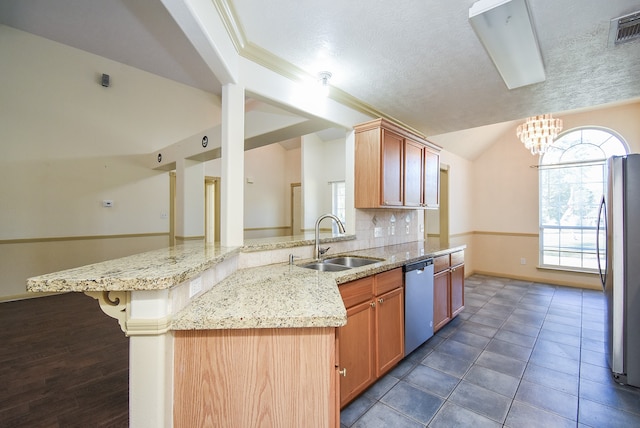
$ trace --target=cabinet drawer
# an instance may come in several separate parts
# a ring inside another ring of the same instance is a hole
[[[463,250],[452,253],[451,254],[451,266],[456,266],[464,263],[464,250]]]
[[[437,273],[444,270],[448,269],[450,266],[450,257],[447,253],[447,255],[439,256],[435,258],[434,259],[434,273]]]
[[[384,293],[402,286],[403,284],[403,277],[402,268],[397,268],[395,269],[381,273],[376,275],[375,290],[375,295],[377,296]]]
[[[368,277],[353,281],[339,286],[339,290],[343,300],[344,304],[347,309],[353,306],[371,299],[374,296],[373,292],[374,276]]]

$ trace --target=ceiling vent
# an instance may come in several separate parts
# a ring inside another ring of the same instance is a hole
[[[609,46],[614,46],[626,42],[640,38],[640,11],[639,11],[618,18],[612,19],[610,24],[609,41]]]

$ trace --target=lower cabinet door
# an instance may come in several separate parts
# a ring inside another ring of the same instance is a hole
[[[343,373],[340,377],[340,406],[342,407],[353,399],[373,381],[375,373],[374,366],[374,311],[370,300],[347,309],[347,324],[338,329],[339,352],[340,371]]]
[[[460,265],[455,267],[451,268],[451,318],[455,317],[459,313],[464,309],[464,265]]]
[[[375,298],[376,328],[376,377],[379,377],[388,371],[398,363],[404,356],[404,307],[403,288],[398,288]]]
[[[450,321],[450,309],[449,305],[450,301],[450,290],[449,286],[450,278],[450,274],[449,270],[447,270],[434,275],[434,323],[434,333],[444,326]]]

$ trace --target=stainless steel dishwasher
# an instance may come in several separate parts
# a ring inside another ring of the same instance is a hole
[[[433,336],[433,282],[434,272],[433,259],[429,258],[420,261],[411,263],[404,266],[403,270],[405,274],[405,356],[413,351],[431,337]]]

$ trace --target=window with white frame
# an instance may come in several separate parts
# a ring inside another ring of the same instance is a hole
[[[597,255],[596,251],[598,211],[602,196],[606,193],[607,183],[606,159],[615,155],[624,155],[628,152],[626,143],[612,131],[600,128],[581,128],[568,131],[561,135],[540,159],[539,168],[539,185],[540,265],[544,267],[592,272],[597,271]]]
[[[346,224],[346,198],[345,181],[336,181],[331,183],[332,203],[332,213],[336,216],[341,220],[343,224]],[[333,232],[338,233],[337,223],[332,222],[333,226]]]

